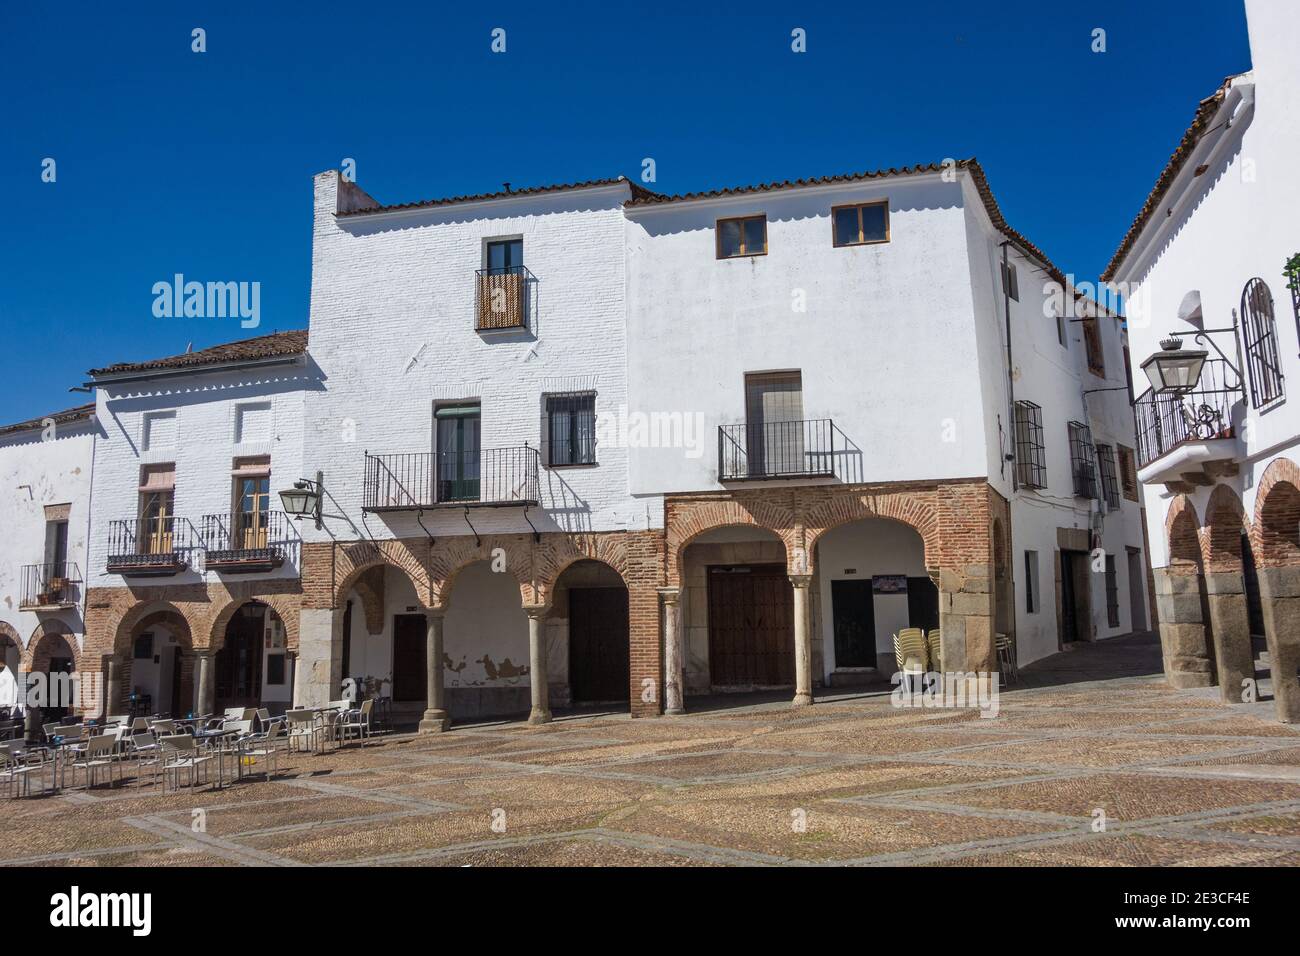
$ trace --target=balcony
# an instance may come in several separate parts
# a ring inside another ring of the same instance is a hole
[[[296,563],[301,538],[289,517],[281,511],[243,512],[204,515],[200,521],[199,530],[205,552],[205,569],[231,574],[268,572],[283,566],[286,560]]]
[[[1207,360],[1204,365],[1196,389],[1188,394],[1156,394],[1150,388],[1135,401],[1134,410],[1138,449],[1138,478],[1145,483],[1166,483],[1172,492],[1188,492],[1194,487],[1211,485],[1215,478],[1235,474],[1242,453],[1233,419],[1233,409],[1243,398],[1241,386],[1228,363],[1222,360]]]
[[[109,522],[109,545],[106,571],[130,577],[155,577],[175,575],[189,568],[189,555],[200,539],[187,519],[169,516],[114,520]]]
[[[20,610],[31,611],[57,610],[76,606],[80,601],[81,574],[77,564],[68,562],[24,565],[21,569],[22,583]]]
[[[719,480],[723,481],[833,477],[838,434],[838,452],[847,451],[847,442],[830,419],[815,420],[768,422],[719,426],[718,440]]]
[[[527,328],[529,291],[533,277],[524,265],[505,268],[476,270],[476,331],[517,330]]]
[[[408,510],[456,506],[536,506],[539,501],[539,453],[537,449],[523,446],[456,452],[366,455],[363,483],[363,509],[372,512]]]

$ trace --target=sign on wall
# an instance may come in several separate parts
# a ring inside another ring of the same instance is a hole
[[[874,594],[905,594],[907,590],[907,575],[874,575],[872,579],[872,590]]]

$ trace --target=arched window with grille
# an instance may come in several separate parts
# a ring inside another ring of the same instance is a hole
[[[1241,317],[1246,357],[1252,392],[1252,405],[1258,409],[1283,396],[1283,378],[1280,367],[1278,340],[1271,291],[1262,278],[1251,278],[1244,288],[1241,303]]]

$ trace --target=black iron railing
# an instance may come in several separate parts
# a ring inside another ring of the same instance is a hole
[[[128,574],[175,573],[189,566],[190,552],[201,546],[201,539],[188,519],[175,516],[113,520],[109,522],[108,571]]]
[[[1157,394],[1149,389],[1136,400],[1134,407],[1138,449],[1139,467],[1143,467],[1186,442],[1233,437],[1232,406],[1243,398],[1241,383],[1227,362],[1221,359],[1205,361],[1196,389],[1186,394]]]
[[[212,569],[246,567],[250,570],[278,567],[288,560],[296,563],[301,538],[290,517],[281,511],[241,512],[205,515],[200,519],[199,532],[205,551],[205,567]]]
[[[502,268],[476,270],[476,330],[510,329],[527,327],[529,285],[533,278],[528,269],[522,265]]]
[[[454,452],[366,455],[363,482],[363,508],[374,511],[412,509],[459,503],[490,505],[520,504],[535,505],[539,502],[539,449],[522,446]]]
[[[837,429],[829,418],[817,420],[783,421],[725,425],[719,426],[718,443],[719,480],[812,477],[833,476]],[[842,453],[847,447],[841,433],[838,447]]]
[[[22,569],[21,609],[76,606],[80,600],[81,573],[78,566],[71,562],[24,565]]]

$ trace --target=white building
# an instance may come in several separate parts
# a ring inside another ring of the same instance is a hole
[[[93,403],[0,428],[0,526],[3,530],[4,546],[0,551],[0,659],[13,674],[74,672],[83,656],[86,602],[85,577],[90,516],[92,465],[98,427]]]
[[[296,522],[283,514],[276,488],[296,481],[302,472],[305,401],[322,387],[319,373],[306,352],[305,331],[272,334],[157,360],[116,364],[90,372],[101,435],[96,445],[93,490],[94,513],[86,561],[89,666],[104,667],[111,708],[182,714],[240,705],[282,710],[291,702],[301,588],[301,541]]]
[[[1300,513],[1300,411],[1286,393],[1300,381],[1300,237],[1294,225],[1300,190],[1292,167],[1300,145],[1300,66],[1294,50],[1300,15],[1294,3],[1246,0],[1253,68],[1228,79],[1202,104],[1104,275],[1126,292],[1136,388],[1139,455],[1159,601],[1166,676],[1178,687],[1218,683],[1227,702],[1254,698],[1257,654],[1281,720],[1300,721],[1300,535],[1297,530]],[[1162,351],[1161,342],[1172,335],[1181,340],[1181,353],[1165,359],[1206,359],[1189,392],[1153,393],[1139,367]]]
[[[811,702],[812,685],[885,678],[894,670],[891,634],[908,625],[941,630],[945,668],[993,668],[995,634],[1007,634],[1022,664],[1072,644],[1146,628],[1144,557],[1119,321],[1084,303],[1085,321],[1061,272],[1003,220],[977,162],[965,162],[683,196],[661,197],[620,179],[385,206],[333,172],[315,178],[311,341],[323,388],[307,402],[305,474],[323,476],[321,530],[305,524],[301,701],[328,700],[345,677],[356,677],[435,730],[449,717],[531,710],[533,720],[549,720],[550,704],[627,701],[634,715],[679,709],[686,694],[794,685],[797,703]]]

